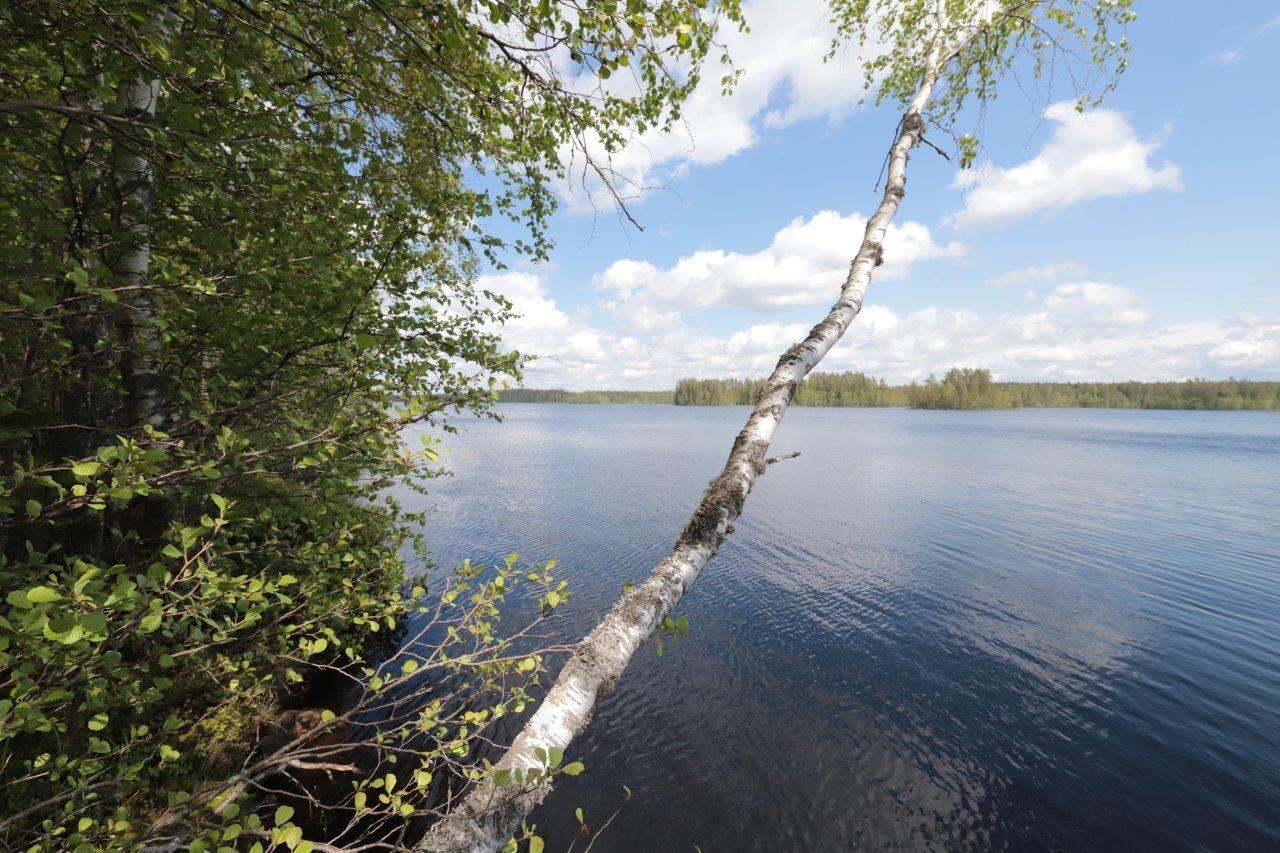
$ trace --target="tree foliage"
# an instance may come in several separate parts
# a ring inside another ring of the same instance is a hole
[[[1024,69],[1036,78],[1066,78],[1081,110],[1096,104],[1116,86],[1128,63],[1130,44],[1123,32],[1136,17],[1132,0],[830,0],[836,32],[831,54],[850,42],[862,52],[866,91],[874,92],[875,102],[908,104],[918,86],[928,45],[936,28],[939,4],[945,13],[946,30],[945,64],[938,88],[926,107],[926,122],[956,137],[962,167],[973,164],[979,147],[976,135],[954,131],[965,109],[982,110],[999,95],[1006,78]]]
[[[931,375],[922,385],[914,383],[905,391],[910,407],[920,409],[998,409],[1015,407],[1014,400],[993,382],[989,370],[976,368],[951,368],[940,381]]]
[[[861,407],[901,406],[907,403],[902,388],[896,388],[858,372],[816,372],[809,375],[797,388],[791,404],[800,406]],[[678,381],[674,394],[674,402],[678,405],[754,405],[764,383],[762,379],[687,379]]]
[[[421,601],[401,596],[405,560],[418,552],[411,522],[384,488],[391,480],[429,476],[432,451],[401,446],[407,424],[448,430],[450,414],[486,411],[502,383],[520,377],[520,355],[502,350],[497,334],[511,306],[472,284],[477,265],[547,255],[546,225],[572,153],[608,179],[608,156],[634,133],[669,124],[700,75],[720,19],[738,20],[735,0],[577,3],[536,0],[332,0],[18,0],[0,5],[0,332],[0,761],[7,783],[0,795],[0,844],[12,847],[122,847],[161,837],[230,844],[240,831],[296,845],[295,824],[235,817],[274,766],[253,749],[259,723],[316,664],[387,683],[363,657],[369,638],[398,628]],[[500,688],[485,710],[489,722],[537,668],[505,657],[491,610],[521,574],[510,564],[493,576],[468,568],[438,584],[436,655],[417,674],[458,662],[460,643],[485,668],[476,690]],[[446,710],[424,754],[451,758],[458,774],[483,721]],[[382,810],[427,809],[427,799],[405,800],[387,783],[373,804]],[[565,593],[535,571],[551,608]]]

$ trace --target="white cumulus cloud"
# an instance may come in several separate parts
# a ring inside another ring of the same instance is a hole
[[[681,258],[666,270],[647,262],[628,259],[617,261],[594,278],[597,288],[618,297],[610,306],[623,318],[666,314],[669,320],[672,312],[717,306],[733,306],[764,310],[829,302],[837,292],[866,227],[866,217],[856,213],[845,215],[828,209],[808,218],[798,217],[776,233],[768,247],[752,254],[707,249]],[[920,260],[961,257],[965,248],[959,243],[937,244],[926,225],[910,221],[890,226],[884,242],[884,264],[875,277],[880,280],[903,277]]]
[[[1045,299],[1045,306],[1064,321],[1096,326],[1126,326],[1144,323],[1149,319],[1149,312],[1139,301],[1136,295],[1128,288],[1104,282],[1074,282],[1061,285],[1052,291]]]
[[[991,368],[998,378],[1053,381],[1178,379],[1198,376],[1280,378],[1280,317],[1249,316],[1184,323],[1157,323],[1131,289],[1110,282],[1065,282],[1024,310],[992,313],[932,306],[905,314],[878,304],[869,304],[821,365],[822,370],[857,370],[895,382],[918,380],[957,365]],[[546,295],[540,277],[515,271],[485,281],[531,314],[503,329],[508,345],[539,357],[526,373],[529,387],[604,388],[670,388],[681,377],[764,376],[772,369],[780,353],[807,333],[809,322],[761,322],[721,335],[698,333],[679,324],[647,331],[622,332],[593,325],[588,317],[566,315]]]
[[[1158,189],[1176,190],[1181,188],[1180,170],[1169,162],[1156,167],[1150,162],[1160,144],[1158,140],[1141,141],[1122,113],[1104,108],[1078,113],[1073,102],[1061,102],[1051,105],[1044,115],[1057,125],[1051,138],[1033,159],[1005,169],[989,164],[958,173],[952,186],[966,190],[964,207],[952,219],[958,227],[973,228],[1004,224],[1043,211],[1052,211],[1093,198],[1143,193]]]

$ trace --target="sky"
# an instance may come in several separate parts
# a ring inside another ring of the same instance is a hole
[[[1138,0],[1130,68],[1100,108],[1077,114],[1068,87],[1013,79],[983,116],[966,116],[958,130],[977,132],[983,144],[976,169],[965,173],[924,146],[912,153],[906,194],[860,316],[818,369],[856,370],[893,382],[919,380],[954,366],[988,367],[997,379],[1050,381],[1211,378],[1280,379],[1280,158],[1275,83],[1280,80],[1280,1]],[[824,64],[830,31],[821,0],[748,0],[743,4],[751,33],[727,33],[727,47],[744,76],[732,96],[722,97],[714,81],[695,92],[676,133],[642,139],[618,156],[616,166],[649,189],[629,209],[644,231],[627,223],[610,204],[570,187],[550,231],[557,244],[548,263],[487,271],[480,284],[507,295],[521,316],[503,327],[505,345],[538,357],[526,371],[526,387],[582,389],[664,389],[682,377],[766,376],[785,347],[799,340],[835,300],[868,215],[879,201],[876,185],[899,110],[863,104],[862,76],[848,51]]]

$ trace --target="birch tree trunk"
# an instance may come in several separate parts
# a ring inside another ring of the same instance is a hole
[[[882,261],[884,235],[905,193],[907,158],[924,131],[922,111],[932,94],[943,66],[947,22],[944,0],[938,0],[934,12],[935,26],[916,93],[903,116],[889,154],[887,180],[882,199],[871,218],[835,305],[804,339],[784,352],[763,388],[746,424],[737,436],[722,472],[713,480],[670,554],[645,582],[623,595],[602,621],[578,646],[545,698],[495,768],[526,771],[543,769],[546,763],[537,753],[565,748],[588,723],[598,700],[612,690],[634,653],[659,626],[692,585],[728,535],[733,521],[739,516],[756,477],[766,469],[766,452],[799,383],[838,341],[859,312],[874,270]],[[419,846],[420,851],[490,851],[500,849],[529,811],[550,792],[549,781],[530,789],[512,783],[500,788],[487,781],[476,783],[462,802],[431,828]]]
[[[114,156],[113,167],[120,200],[118,235],[123,244],[111,268],[125,288],[124,308],[117,323],[122,341],[121,369],[130,426],[161,427],[165,420],[163,378],[160,367],[161,339],[154,298],[149,286],[151,220],[155,193],[153,166],[146,149],[145,126],[154,123],[161,81],[139,77],[123,79],[117,86],[116,113],[129,120],[138,130],[121,133]],[[151,27],[153,32],[164,33],[165,23],[162,13],[154,18]]]

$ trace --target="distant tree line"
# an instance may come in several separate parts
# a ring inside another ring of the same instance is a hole
[[[499,391],[499,400],[503,402],[526,403],[564,403],[587,404],[617,403],[632,404],[672,404],[674,395],[670,390],[658,391],[612,391],[604,390],[570,391],[562,389],[534,389],[518,388]]]
[[[873,407],[906,406],[909,402],[904,388],[892,386],[858,372],[814,372],[800,386],[793,401],[793,405],[836,407]],[[763,383],[763,379],[682,379],[677,383],[674,393],[675,405],[748,405],[754,403]]]
[[[1280,383],[1231,379],[1219,380],[1192,379],[1180,382],[1058,383],[997,383],[996,387],[1014,397],[1016,406],[1035,407],[1068,407],[1213,410],[1280,410]]]
[[[940,377],[904,385],[892,385],[859,372],[815,372],[798,388],[793,405],[835,407],[905,407],[928,409],[1104,408],[1212,410],[1280,410],[1280,382],[1268,381],[1195,379],[1165,382],[1123,382],[1033,383],[993,381],[990,370],[974,368],[953,368]],[[754,404],[764,380],[739,378],[714,379],[680,379],[673,391],[582,391],[516,389],[500,392],[502,402],[581,403],[638,403],[716,406]]]
[[[923,383],[906,386],[910,407],[933,409],[1064,408],[1116,408],[1206,410],[1280,410],[1280,382],[1261,382],[1235,379],[1217,380],[1193,379],[1179,382],[1055,383],[993,383],[989,370],[956,368],[947,372],[941,380],[931,377]]]

